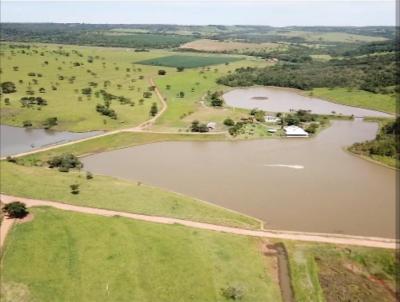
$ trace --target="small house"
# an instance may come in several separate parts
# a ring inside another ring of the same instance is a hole
[[[266,115],[264,118],[265,120],[265,122],[270,123],[278,123],[280,120],[281,119],[275,116]]]
[[[292,126],[288,126],[284,127],[284,130],[287,137],[308,137],[309,135],[305,130],[297,126],[291,125]]]

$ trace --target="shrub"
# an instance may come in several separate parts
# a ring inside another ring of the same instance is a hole
[[[234,126],[235,122],[230,118],[227,118],[223,121],[224,125],[231,127],[229,126]]]
[[[12,93],[16,92],[16,87],[14,83],[9,81],[7,82],[2,82],[1,85],[1,89],[2,93],[9,94],[7,93]]]
[[[49,129],[58,124],[58,118],[56,117],[49,117],[51,118],[47,118],[42,124],[44,127],[44,129]]]
[[[150,115],[154,117],[158,112],[158,108],[156,103],[153,103],[150,110]]]
[[[307,132],[311,134],[314,134],[318,128],[319,126],[320,125],[316,123],[312,123],[305,129],[306,131]]]
[[[223,289],[222,290],[222,295],[226,298],[232,300],[240,300],[243,298],[244,294],[244,293],[243,289],[231,286],[228,287]]]
[[[89,179],[93,179],[93,174],[92,173],[88,171],[86,174],[86,179],[91,180]]]
[[[79,186],[80,188],[79,184],[72,184],[71,186],[70,184],[71,192],[71,193],[75,195],[80,193]]]
[[[60,172],[67,172],[70,170],[68,169],[77,168],[79,169],[83,167],[83,165],[80,161],[76,156],[72,154],[67,153],[57,156],[55,156],[47,161],[49,168],[53,168],[58,167]]]
[[[23,126],[24,128],[31,127],[32,127],[32,122],[30,120],[27,120],[23,121]]]
[[[164,70],[158,70],[158,75],[165,75],[166,73],[166,71]]]
[[[3,212],[7,213],[7,215],[11,218],[22,218],[26,216],[29,213],[24,203],[17,201],[15,201],[5,205],[3,208]]]
[[[184,71],[184,67],[177,67],[177,72],[181,72]]]

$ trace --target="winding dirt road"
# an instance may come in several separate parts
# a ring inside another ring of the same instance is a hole
[[[337,244],[351,245],[380,248],[395,249],[398,243],[393,239],[344,235],[298,232],[271,230],[250,230],[211,224],[167,217],[138,214],[109,210],[72,205],[58,202],[25,198],[1,194],[0,198],[3,203],[9,203],[17,200],[25,203],[28,207],[41,206],[48,206],[63,210],[103,216],[108,217],[118,216],[141,221],[164,224],[177,224],[193,228],[227,233],[239,235],[290,240]],[[0,228],[2,236],[1,244],[2,245],[7,234],[7,230],[3,230],[3,223]],[[6,229],[9,226],[5,224]]]

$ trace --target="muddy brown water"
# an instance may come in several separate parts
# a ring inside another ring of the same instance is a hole
[[[12,155],[37,149],[38,148],[50,145],[59,144],[71,141],[85,138],[97,135],[103,133],[102,131],[95,131],[79,133],[63,131],[56,131],[40,129],[28,129],[4,125],[0,125],[0,152],[1,156],[5,156]]]
[[[264,140],[232,142],[167,142],[145,145],[92,155],[83,159],[86,169],[92,172],[139,181],[195,197],[259,218],[265,222],[267,228],[300,231],[342,233],[358,235],[386,237],[394,238],[395,234],[395,171],[391,169],[366,161],[344,151],[343,147],[375,137],[378,127],[376,123],[370,123],[357,119],[353,121],[335,121],[315,138],[268,139]]]
[[[223,95],[223,97],[227,105],[234,107],[249,109],[256,108],[271,112],[288,112],[291,110],[298,110],[302,109],[306,110],[310,110],[314,113],[319,114],[332,114],[333,111],[337,114],[348,115],[353,115],[359,117],[371,116],[378,117],[390,117],[390,115],[382,112],[354,107],[342,105],[320,99],[299,94],[299,90],[285,88],[273,87],[250,87],[231,90]]]

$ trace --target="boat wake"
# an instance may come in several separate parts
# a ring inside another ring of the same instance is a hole
[[[295,169],[304,169],[304,166],[300,165],[293,165],[277,164],[266,164],[263,166],[270,167],[281,167]]]

